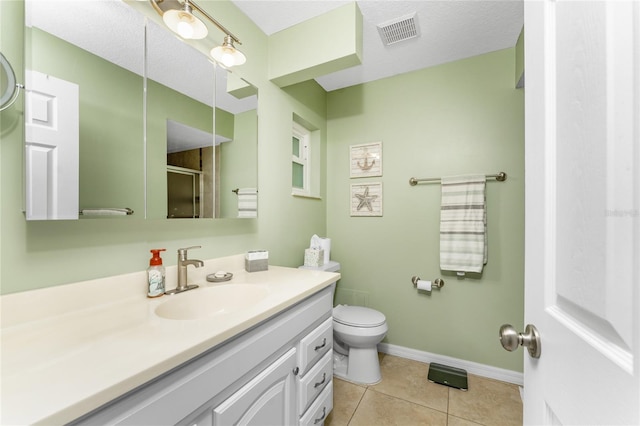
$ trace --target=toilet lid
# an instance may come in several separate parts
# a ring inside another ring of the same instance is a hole
[[[337,305],[333,310],[333,319],[337,322],[346,325],[364,327],[374,327],[379,326],[385,323],[386,317],[380,312],[376,310],[364,307],[343,305]]]

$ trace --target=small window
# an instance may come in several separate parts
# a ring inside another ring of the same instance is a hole
[[[293,122],[292,131],[292,191],[294,195],[310,195],[310,139],[311,132],[296,122]]]

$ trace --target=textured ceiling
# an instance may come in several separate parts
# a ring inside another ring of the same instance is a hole
[[[478,0],[471,1],[457,0],[438,1],[426,0],[419,1],[393,0],[361,0],[357,2],[363,15],[363,61],[361,65],[320,77],[316,79],[325,90],[330,91],[477,55],[515,46],[524,21],[522,0],[502,0],[498,1]],[[232,0],[262,31],[269,35],[348,3],[347,1],[285,0]],[[387,46],[383,45],[376,26],[415,11],[420,29],[420,36],[406,41]]]

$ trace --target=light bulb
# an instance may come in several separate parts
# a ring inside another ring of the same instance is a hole
[[[228,67],[235,65],[235,62],[234,57],[232,52],[229,52],[229,49],[225,49],[225,51],[222,55],[221,60],[222,64]]]
[[[170,29],[181,37],[187,39],[201,39],[207,36],[208,32],[207,28],[203,22],[191,13],[191,8],[186,5],[184,10],[175,10],[177,9],[167,10],[163,15],[163,20]]]
[[[245,64],[246,58],[244,54],[236,49],[233,45],[233,40],[231,36],[227,35],[222,45],[223,46],[218,46],[212,49],[210,53],[214,60],[220,63],[227,68],[232,66]]]
[[[177,32],[180,36],[184,38],[189,39],[193,38],[194,32],[194,30],[190,23],[182,21],[180,21],[177,25]]]

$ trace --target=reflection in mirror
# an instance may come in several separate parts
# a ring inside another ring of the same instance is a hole
[[[77,140],[75,151],[78,173],[72,161],[49,167],[60,147],[41,138],[42,131],[55,127],[46,120],[60,115],[50,107],[61,104],[35,90],[26,91],[25,104],[34,101],[31,111],[25,118],[25,136],[32,137],[37,127],[34,143],[26,148],[27,200],[42,198],[33,219],[78,218],[78,209],[95,214],[126,215],[127,208],[135,212],[133,217],[170,218],[168,182],[169,151],[174,149],[169,138],[185,139],[185,129],[195,129],[211,141],[197,147],[201,165],[173,166],[190,169],[189,212],[181,211],[174,216],[189,217],[243,217],[238,208],[239,197],[230,191],[238,187],[257,191],[257,96],[255,88],[227,71],[216,67],[206,55],[213,39],[204,41],[205,48],[189,45],[155,22],[159,17],[147,2],[103,0],[25,0],[26,69],[37,71],[47,81],[63,81],[77,88],[77,99],[70,97],[77,124],[68,124]],[[55,210],[73,191],[68,189],[39,193],[38,188],[57,189],[44,180],[30,182],[29,178],[47,178],[60,183],[65,171],[76,184],[76,203],[65,217]],[[55,196],[60,196],[60,202],[52,202]],[[214,115],[217,121],[214,132]]]
[[[247,214],[232,189],[242,187],[257,191],[257,89],[240,78],[216,65],[201,51],[176,37],[163,26],[151,21],[147,25],[147,214],[149,218],[208,218],[253,217],[257,216],[257,204]]]
[[[168,218],[200,218],[213,217],[212,185],[214,181],[213,152],[212,146],[213,134],[167,119],[167,188]]]
[[[257,171],[258,125],[258,93],[257,88],[233,73],[218,67],[216,77],[216,177],[218,198],[216,202],[218,217],[256,218],[258,213],[257,199],[258,183]]]
[[[25,66],[29,82],[25,98],[26,180],[28,219],[78,219],[78,212],[84,210],[99,214],[126,215],[125,207],[134,211],[134,217],[144,216],[143,76],[144,16],[124,3],[115,1],[49,1],[26,0],[25,5]],[[71,181],[76,189],[60,186],[64,180]],[[72,207],[64,209],[66,199],[72,202]],[[56,131],[64,128],[66,133]]]
[[[213,156],[214,84],[215,67],[200,51],[176,37],[156,22],[148,21],[147,26],[147,212],[148,218],[188,218],[213,217],[213,191],[204,191],[211,185],[204,185],[204,179],[211,181]]]

